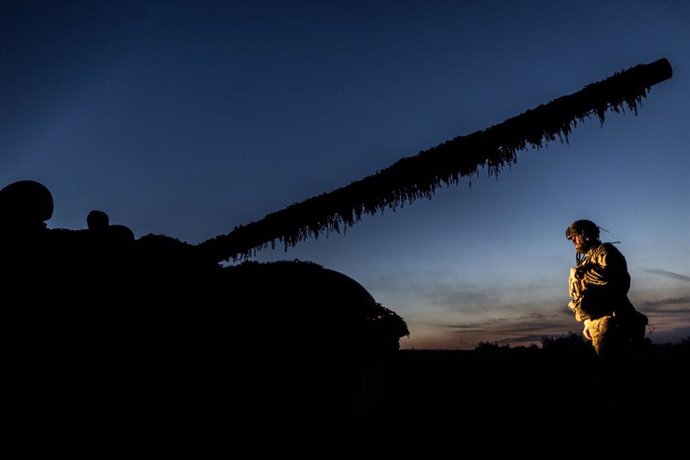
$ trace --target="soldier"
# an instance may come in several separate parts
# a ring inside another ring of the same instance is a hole
[[[98,231],[102,231],[109,227],[109,216],[105,212],[98,210],[93,210],[88,213],[87,219],[87,225],[90,230]]]
[[[569,292],[571,299],[568,305],[575,315],[577,321],[584,322],[583,334],[592,344],[597,354],[602,357],[616,357],[629,351],[632,346],[643,341],[648,318],[635,310],[627,295],[631,284],[625,257],[612,243],[602,243],[599,238],[600,233],[598,225],[589,220],[576,220],[566,230],[566,237],[575,245],[577,266],[570,269]]]

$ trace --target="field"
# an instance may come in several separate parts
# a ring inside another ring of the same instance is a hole
[[[401,430],[482,427],[495,430],[502,425],[506,430],[525,425],[547,429],[563,429],[570,431],[576,426],[596,431],[595,426],[619,424],[638,428],[642,425],[676,418],[687,419],[690,402],[690,347],[688,341],[675,345],[646,345],[634,358],[618,363],[602,363],[576,336],[546,342],[543,348],[511,348],[482,343],[473,351],[402,350],[393,358],[385,372],[376,421]]]

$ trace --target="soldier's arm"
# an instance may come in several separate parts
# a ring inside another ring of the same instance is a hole
[[[610,284],[617,284],[620,282],[624,282],[627,277],[627,263],[621,253],[614,248],[610,248],[604,247],[594,259],[592,264],[589,264],[583,272],[582,280],[586,285],[599,286],[606,286]]]

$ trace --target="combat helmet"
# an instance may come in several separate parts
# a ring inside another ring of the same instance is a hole
[[[0,192],[0,219],[13,225],[21,226],[34,225],[38,224],[40,225],[51,218],[53,213],[53,200],[52,195],[48,189],[41,183],[31,180],[21,180],[6,186]]]
[[[588,240],[593,241],[599,239],[600,231],[599,226],[593,222],[589,220],[585,219],[575,221],[568,226],[566,230],[566,238],[570,240],[574,238],[576,234],[577,235],[581,235]]]

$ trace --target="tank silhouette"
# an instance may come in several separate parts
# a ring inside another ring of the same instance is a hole
[[[595,115],[603,122],[606,111],[635,110],[651,86],[672,76],[670,63],[663,59],[637,66],[482,131],[462,136],[400,161],[372,176],[266,216],[262,219],[194,246],[163,235],[147,235],[137,239],[127,226],[110,224],[107,214],[98,210],[90,212],[84,229],[49,229],[46,224],[53,212],[53,198],[45,185],[29,180],[15,182],[0,190],[0,236],[6,334],[12,345],[8,355],[8,393],[13,396],[9,411],[18,427],[35,425],[37,415],[43,426],[51,426],[64,437],[73,432],[106,440],[127,426],[128,436],[145,433],[149,441],[184,434],[189,439],[218,439],[229,418],[249,429],[265,430],[296,423],[295,413],[306,423],[330,423],[337,420],[357,421],[375,410],[381,371],[399,347],[399,339],[409,333],[403,318],[379,303],[354,279],[311,262],[242,263],[224,268],[222,260],[240,260],[277,241],[287,247],[326,231],[338,231],[357,222],[362,216],[431,196],[436,188],[476,174],[483,165],[493,174],[515,161],[517,151],[567,137],[577,122]]]
[[[403,318],[377,302],[363,286],[346,275],[309,262],[289,261],[262,264],[251,262],[225,267],[196,247],[163,235],[147,235],[137,239],[124,225],[112,225],[103,211],[90,211],[84,230],[48,229],[45,222],[52,216],[53,200],[48,188],[37,182],[24,179],[0,190],[0,241],[3,257],[0,271],[5,302],[6,337],[11,345],[6,384],[12,400],[7,414],[21,426],[34,426],[36,415],[54,430],[101,436],[91,429],[111,429],[124,425],[160,435],[176,431],[196,437],[218,430],[217,422],[230,416],[240,424],[262,430],[293,424],[297,413],[309,424],[319,420],[358,420],[376,406],[381,368],[399,347],[399,338],[409,333]]]

